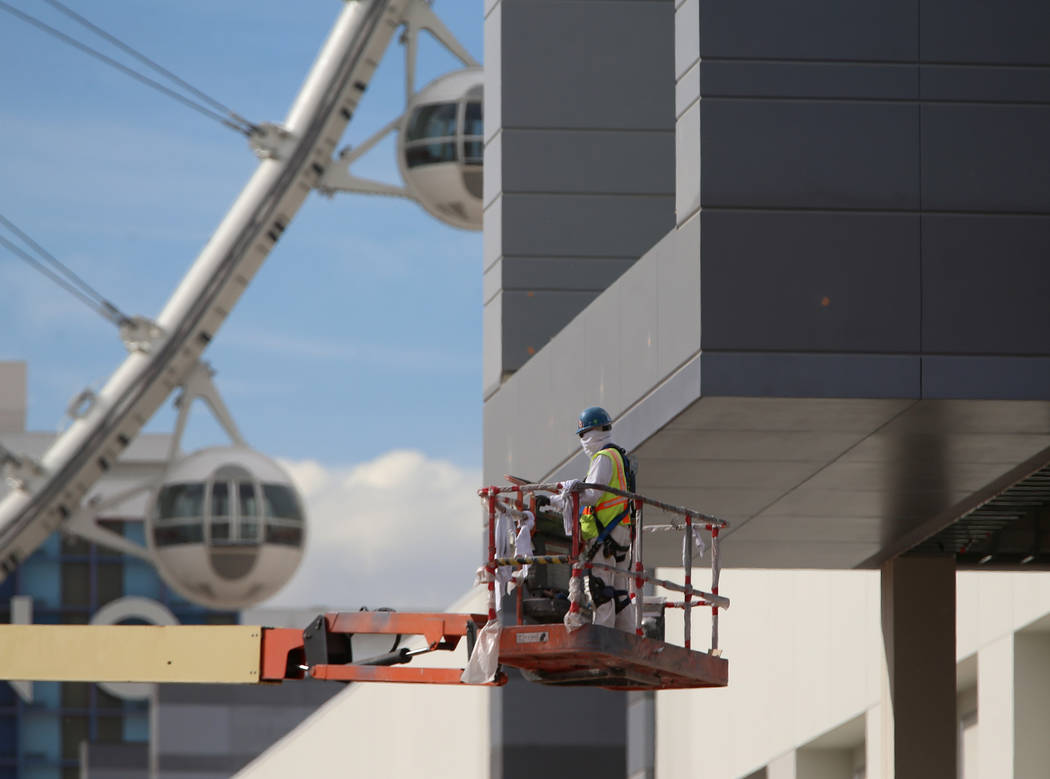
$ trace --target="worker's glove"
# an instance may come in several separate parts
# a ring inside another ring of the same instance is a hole
[[[559,496],[565,501],[569,501],[572,490],[580,481],[576,479],[571,479],[566,481],[562,482],[562,488]]]

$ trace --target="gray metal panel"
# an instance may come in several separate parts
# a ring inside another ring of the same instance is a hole
[[[1046,143],[1050,134],[1050,106],[984,105],[937,105],[925,104],[922,113],[923,208],[934,210],[1050,213],[1050,146]]]
[[[701,159],[700,104],[698,99],[677,119],[676,128],[675,161],[675,178],[676,182],[675,195],[676,222],[680,224],[691,217],[700,208]]]
[[[554,288],[566,290],[601,292],[636,262],[633,258],[567,257],[524,257],[506,256],[502,262],[502,289],[507,290],[519,290],[534,291]]]
[[[674,190],[674,134],[668,122],[667,130],[628,132],[593,130],[504,130],[501,136],[503,153],[502,192],[526,192],[659,194],[672,195]]]
[[[482,389],[483,397],[487,398],[498,389],[502,377],[503,365],[502,339],[503,335],[502,324],[502,292],[498,293],[485,302],[482,313]]]
[[[484,137],[487,142],[502,126],[502,90],[503,56],[502,51],[503,25],[503,2],[495,2],[491,9],[487,9],[483,27],[484,95],[485,104],[484,111]]]
[[[674,47],[675,57],[674,73],[676,80],[680,78],[698,61],[700,54],[700,0],[685,0],[676,8],[675,15]]]
[[[742,61],[700,61],[700,83],[702,96],[820,98],[884,99],[906,100],[917,99],[919,92],[919,75],[917,66],[900,64],[793,63]]]
[[[706,98],[701,100],[702,177],[700,198],[703,206],[783,207],[800,208],[916,209],[919,203],[919,110],[917,105],[865,102],[764,101]]]
[[[703,349],[735,350],[861,352],[917,352],[919,348],[920,301],[919,222],[918,215],[877,213],[803,213],[703,210],[701,214],[701,298]]]
[[[915,356],[844,354],[753,353],[704,351],[701,356],[702,395],[787,397],[848,398],[895,398],[920,397],[920,358]]]
[[[539,255],[637,258],[674,226],[674,196],[634,196],[505,194],[502,198],[502,255]]]
[[[674,8],[671,0],[604,3],[573,0],[503,0],[502,5],[502,127],[507,128],[554,128],[667,129],[673,116]]]
[[[541,348],[585,307],[599,295],[598,291],[584,291],[546,290],[534,293],[505,290],[502,294],[503,331],[502,336],[503,370],[516,370]]]
[[[928,100],[980,101],[995,102],[1050,102],[1050,70],[1045,68],[962,66],[922,65],[921,70],[921,99]]]
[[[700,62],[696,61],[676,83],[675,94],[675,118],[680,118],[684,111],[700,98]]]
[[[967,398],[1033,400],[1050,400],[1050,357],[937,356],[923,356],[923,396],[930,398]]]
[[[923,254],[923,351],[929,353],[1010,354],[1050,354],[1050,216],[924,215],[922,232]]]
[[[997,63],[1050,65],[1050,5],[1043,0],[1011,0],[1007,4],[982,0],[923,0],[919,5],[922,60],[926,62]]]
[[[496,198],[501,194],[503,187],[503,175],[502,132],[498,132],[485,144],[483,154],[483,193],[482,202],[483,208],[488,206]]]
[[[719,0],[700,0],[700,45],[702,58],[732,57],[741,58],[871,61],[914,61],[918,54],[918,0],[809,0],[802,6],[777,0],[751,0],[747,2],[723,2]]]
[[[503,240],[502,236],[503,214],[503,197],[500,193],[484,208],[483,216],[482,267],[487,270],[503,255]]]

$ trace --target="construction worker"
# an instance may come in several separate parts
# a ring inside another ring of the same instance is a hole
[[[622,574],[599,568],[593,569],[586,586],[593,609],[592,623],[627,630],[634,630],[634,610],[627,596],[632,534],[630,515],[630,502],[627,498],[597,489],[580,491],[580,527],[585,551],[594,551],[593,562],[611,566],[626,573]],[[589,407],[579,414],[577,433],[584,451],[591,459],[584,483],[605,485],[620,490],[632,490],[634,486],[630,465],[625,451],[612,442],[612,419],[602,407]],[[551,500],[558,507],[564,507],[570,499],[569,493],[574,482],[570,482],[560,495]]]

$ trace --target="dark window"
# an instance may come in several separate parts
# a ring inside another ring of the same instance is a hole
[[[182,544],[201,543],[203,539],[203,531],[202,524],[197,523],[168,526],[154,526],[154,544],[159,547]]]
[[[62,605],[67,606],[90,606],[90,565],[85,562],[68,562],[61,565],[61,577]]]
[[[408,168],[446,162],[453,162],[457,159],[455,142],[427,144],[406,147],[406,164]]]
[[[417,107],[410,118],[406,130],[406,141],[410,141],[431,138],[456,136],[456,123],[457,103],[441,103],[424,105]]]
[[[297,547],[302,546],[302,529],[299,527],[287,527],[268,524],[266,527],[266,542],[279,545],[285,545]]]
[[[242,521],[240,525],[240,537],[242,541],[252,542],[253,543],[258,541],[259,532],[258,531],[259,526],[257,521],[247,521],[249,522]]]
[[[483,142],[479,140],[468,140],[464,142],[464,163],[471,164],[481,165],[483,161]]]
[[[181,483],[168,485],[161,489],[157,501],[159,518],[199,517],[202,513],[204,485],[200,483]]]
[[[284,485],[272,484],[262,484],[264,503],[264,516],[302,521],[302,514],[294,490]]]
[[[113,743],[123,741],[123,717],[119,716],[101,716],[96,718],[97,741]]]
[[[107,563],[99,562],[96,566],[96,595],[98,604],[105,604],[124,595],[123,576],[123,565],[119,563]]]
[[[90,695],[90,684],[86,682],[65,682],[60,684],[60,697],[62,708],[89,708],[91,704]]]
[[[212,484],[212,490],[211,511],[212,517],[230,517],[230,512],[228,490],[228,486],[226,482],[216,482]]]
[[[90,552],[91,546],[86,540],[71,536],[63,536],[61,540],[61,551],[63,555],[82,555],[87,556]]]
[[[18,747],[18,721],[15,716],[4,716],[0,718],[0,755],[9,758],[13,758],[17,755]],[[5,776],[3,768],[0,768],[0,777]],[[10,776],[16,776],[13,772]]]
[[[468,102],[466,105],[464,129],[464,135],[471,136],[483,136],[483,116],[482,103],[478,102]]]
[[[108,693],[100,687],[96,687],[95,693],[96,699],[96,704],[99,708],[123,710],[124,705],[124,701],[117,697]]]
[[[61,754],[62,758],[75,760],[79,758],[79,751],[80,743],[89,739],[89,719],[85,716],[64,716],[62,720],[61,733],[62,750]]]
[[[223,625],[238,624],[238,617],[234,614],[215,612],[209,612],[204,615],[203,620],[204,624],[213,625]]]
[[[258,508],[256,502],[254,485],[249,482],[241,482],[238,487],[240,504],[239,502],[241,519],[248,518],[254,518],[258,516]]]
[[[212,542],[227,542],[230,538],[230,526],[229,522],[213,522],[211,525],[211,538]]]

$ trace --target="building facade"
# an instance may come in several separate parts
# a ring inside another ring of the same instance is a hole
[[[948,4],[933,0],[722,4],[703,1],[489,0],[485,5],[486,54],[484,471],[487,482],[512,472],[538,479],[580,476],[586,465],[572,434],[577,410],[598,403],[614,414],[617,442],[636,451],[642,492],[728,518],[723,563],[733,568],[879,570],[881,630],[887,682],[881,694],[888,772],[901,776],[955,776],[958,738],[956,723],[956,571],[961,568],[1045,568],[1046,465],[1050,464],[1050,320],[1044,302],[1050,289],[1050,153],[1041,140],[1049,129],[1050,13],[1038,2]],[[646,541],[647,563],[677,565],[676,544]]]

